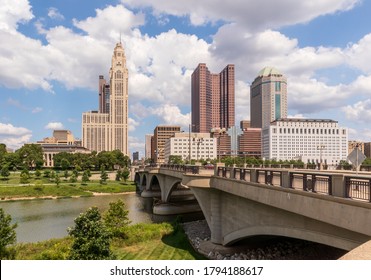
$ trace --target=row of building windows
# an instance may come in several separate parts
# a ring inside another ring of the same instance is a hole
[[[291,134],[289,133],[296,134],[334,134],[338,135],[339,133],[339,129],[331,129],[313,128],[279,128],[279,132],[280,134],[284,133],[285,134],[286,133]],[[275,134],[277,133],[277,129],[275,128],[273,128],[273,133]],[[343,135],[345,135],[347,130],[343,129],[342,132]]]

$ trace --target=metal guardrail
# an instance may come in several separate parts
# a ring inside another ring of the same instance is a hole
[[[346,176],[345,179],[346,192],[346,196],[349,198],[357,199],[365,201],[371,202],[371,178],[363,177],[354,177]]]
[[[185,173],[198,174],[200,173],[200,166],[186,165],[179,165],[167,164],[163,164],[159,166],[162,168],[165,168],[171,170],[185,172]]]
[[[301,189],[305,191],[330,195],[332,195],[332,176],[324,174],[313,174],[294,172],[290,172],[290,182],[289,187],[295,189]]]
[[[262,183],[273,186],[282,186],[282,173],[281,171],[265,170],[258,170],[257,173],[257,181],[258,183]]]

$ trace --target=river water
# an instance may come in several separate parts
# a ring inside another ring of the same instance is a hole
[[[123,200],[129,212],[129,219],[134,223],[138,223],[142,222],[151,223],[151,214],[144,212],[140,197],[133,193],[132,194],[114,195],[62,199],[42,200],[9,201],[5,202],[0,202],[0,206],[6,213],[11,215],[14,222],[19,223],[16,229],[17,237],[17,242],[34,242],[41,241],[53,238],[59,238],[67,236],[67,228],[74,226],[74,219],[81,213],[86,211],[89,207],[96,206],[102,211],[107,210],[110,202],[116,201],[119,199]]]

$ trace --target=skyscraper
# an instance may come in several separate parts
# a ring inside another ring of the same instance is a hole
[[[107,84],[103,76],[99,76],[99,111],[92,111],[83,113],[82,118],[82,134],[83,146],[92,151],[110,151],[118,149],[126,155],[129,155],[128,146],[128,71],[126,67],[126,57],[121,42],[116,44],[112,57],[111,66],[109,74],[109,84]]]
[[[275,68],[269,67],[264,67],[258,74],[258,75],[253,82],[250,89],[250,104],[251,108],[250,112],[251,128],[263,128],[269,126],[272,121],[278,119],[287,117],[287,80],[285,76]]]
[[[192,92],[191,96],[192,100],[191,104],[192,116],[192,131],[205,133],[216,127],[227,128],[235,125],[235,88],[234,65],[230,64],[225,67],[219,74],[210,73],[205,63],[200,63],[193,73],[191,78],[192,82],[191,90]]]

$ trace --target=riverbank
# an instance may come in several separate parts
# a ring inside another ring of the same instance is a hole
[[[59,199],[68,198],[85,197],[103,195],[122,194],[135,192],[135,186],[132,182],[122,183],[114,181],[110,181],[102,185],[98,182],[93,181],[83,185],[79,184],[62,183],[58,186],[54,184],[42,185],[34,185],[4,186],[0,186],[0,201],[16,201],[23,200],[46,199]]]
[[[33,200],[38,200],[57,199],[76,198],[86,197],[91,196],[105,196],[120,195],[133,194],[136,192],[134,191],[127,191],[129,192],[111,193],[106,193],[90,192],[91,194],[92,195],[73,196],[49,196],[29,197],[21,197],[5,198],[0,200],[0,202],[5,201],[3,202],[10,201],[14,201]]]
[[[227,247],[214,244],[210,241],[211,233],[206,221],[202,220],[193,222],[185,223],[183,225],[184,230],[190,242],[195,250],[209,259],[220,260],[334,260],[338,259],[346,253],[346,251],[320,244],[301,240],[285,238],[266,238],[264,239],[252,238],[243,242],[239,242],[233,246]]]

